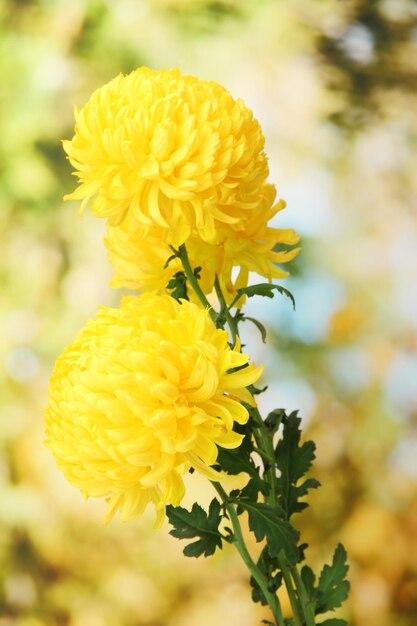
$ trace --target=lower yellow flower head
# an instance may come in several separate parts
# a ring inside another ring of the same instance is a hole
[[[206,310],[188,301],[178,302],[169,296],[148,294],[124,298],[120,309],[100,308],[96,320],[90,320],[74,341],[58,359],[51,378],[46,416],[47,442],[66,478],[87,496],[107,498],[108,504],[107,521],[119,510],[124,521],[142,513],[150,501],[156,506],[158,524],[163,520],[166,504],[179,505],[184,495],[183,475],[192,467],[215,481],[223,477],[210,466],[216,463],[218,447],[237,448],[243,437],[232,429],[235,423],[245,424],[249,415],[241,400],[253,405],[253,399],[246,387],[259,378],[263,368],[248,364],[249,356],[239,352],[239,346],[230,349],[226,332],[215,328]]]
[[[276,264],[287,263],[298,254],[300,248],[282,251],[274,251],[275,244],[284,244],[290,246],[298,243],[300,236],[292,229],[280,229],[271,227],[267,224],[285,205],[283,199],[274,205],[275,189],[273,185],[265,184],[261,190],[257,204],[253,209],[247,211],[239,226],[224,224],[217,227],[218,243],[214,244],[203,241],[197,232],[191,235],[186,244],[188,254],[192,268],[201,266],[201,276],[200,285],[204,293],[211,294],[217,274],[226,301],[230,303],[236,295],[236,289],[247,286],[250,272],[255,272],[269,280],[286,277],[288,273]],[[109,259],[115,270],[115,275],[111,283],[114,288],[122,287],[160,293],[165,291],[168,282],[175,273],[182,270],[181,262],[177,259],[171,260],[167,267],[166,262],[172,255],[172,251],[163,239],[162,227],[157,226],[147,229],[132,216],[128,216],[120,226],[109,226],[105,240],[109,253]],[[237,270],[236,277],[233,270]]]
[[[215,83],[183,75],[177,69],[157,71],[142,67],[126,76],[121,75],[95,91],[83,108],[76,112],[75,136],[63,144],[81,185],[66,199],[82,199],[84,204],[92,198],[92,211],[98,216],[108,218],[112,225],[120,224],[129,212],[146,227],[162,226],[166,243],[177,247],[186,241],[194,229],[207,242],[216,242],[218,224],[239,224],[246,211],[256,205],[260,191],[269,173],[262,131],[252,113],[241,100],[234,100],[225,88]]]

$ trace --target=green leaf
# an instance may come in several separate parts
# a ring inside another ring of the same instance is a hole
[[[270,493],[270,487],[267,481],[265,481],[261,478],[256,478],[254,477],[249,480],[247,484],[240,492],[240,498],[253,502],[257,502],[259,492],[266,497]],[[240,516],[242,508],[238,505],[237,511]]]
[[[274,291],[277,291],[291,300],[294,311],[295,309],[295,301],[294,297],[290,291],[279,285],[267,283],[262,283],[238,289],[237,292],[238,296],[246,295],[247,297],[260,296],[272,298],[274,297]]]
[[[169,521],[174,527],[170,534],[181,539],[190,539],[196,537],[200,539],[189,544],[185,547],[183,552],[185,556],[191,557],[208,556],[214,553],[217,547],[222,548],[222,536],[219,530],[219,525],[221,521],[221,506],[217,499],[213,499],[210,505],[208,515],[203,508],[195,502],[190,512],[182,507],[174,507],[170,504],[167,508],[167,514]]]
[[[285,415],[285,411],[282,409],[275,409],[268,414],[265,420],[265,425],[270,433],[275,434],[278,430],[280,426]]]
[[[189,300],[188,296],[187,287],[187,279],[185,273],[182,271],[180,271],[175,273],[168,283],[167,285],[167,289],[171,290],[171,296],[177,300],[184,299]],[[201,267],[196,267],[193,271],[195,277],[198,279],[200,278]],[[168,265],[170,261],[179,256],[177,254],[173,254],[167,261],[164,268]]]
[[[277,486],[280,504],[286,512],[287,520],[294,513],[302,511],[308,504],[304,502],[299,502],[299,498],[307,495],[308,489],[319,487],[319,481],[310,478],[299,484],[300,480],[310,468],[315,457],[315,444],[311,441],[307,441],[300,445],[301,431],[299,427],[301,419],[297,417],[297,412],[293,412],[288,418],[285,413],[282,417],[283,425],[283,434],[275,449],[276,463],[281,474],[277,481]]]
[[[297,542],[299,538],[299,534],[291,524],[283,519],[285,513],[279,506],[273,507],[263,503],[255,503],[239,499],[238,504],[248,512],[249,522],[249,527],[254,534],[258,542],[266,538],[269,553],[273,557],[278,557],[283,550],[290,564],[294,564],[298,562],[299,554],[297,547]]]
[[[251,386],[249,387],[252,394],[253,395],[258,395],[264,393],[268,388],[268,386],[267,385],[262,388],[258,388],[253,385],[249,385]]]
[[[306,591],[309,597],[310,602],[314,603],[317,595],[317,591],[315,587],[315,579],[316,579],[315,575],[310,567],[306,565],[304,565],[301,571],[301,578],[303,582]]]
[[[258,320],[249,316],[245,316],[241,319],[244,321],[246,320],[250,321],[257,327],[261,334],[261,338],[263,343],[266,343],[267,333],[267,332],[263,324]]]
[[[187,285],[187,279],[183,271],[179,271],[171,278],[167,285],[167,289],[171,290],[171,296],[177,300],[184,299],[188,300]]]
[[[245,472],[254,477],[259,477],[259,472],[251,456],[254,449],[253,446],[251,434],[245,425],[235,424],[234,430],[245,435],[238,449],[228,449],[219,447],[218,454],[217,463],[221,468],[223,470],[230,474],[234,475]]]
[[[163,267],[163,269],[167,269],[171,261],[179,257],[177,253],[174,254],[172,254],[166,261]]]
[[[342,619],[334,618],[329,618],[331,619],[327,619],[324,621],[319,623],[318,626],[348,626],[348,622],[346,620]]]
[[[269,489],[269,484],[260,475],[260,470],[256,465],[251,455],[254,449],[250,432],[247,431],[241,445],[236,449],[227,449],[219,447],[217,462],[220,469],[232,475],[236,475],[243,472],[249,475],[251,479],[246,486],[241,490],[240,496],[246,499],[256,501],[259,492],[266,494]],[[235,425],[235,430],[243,434],[246,430],[246,426]],[[238,513],[240,514],[241,510],[238,506]]]
[[[259,477],[258,472],[251,458],[243,455],[239,455],[239,449],[236,450],[232,449],[230,450],[219,447],[219,452],[217,460],[217,464],[225,471],[229,474],[234,475],[244,472],[252,476]]]
[[[347,558],[347,554],[342,544],[338,544],[333,557],[332,564],[324,566],[320,576],[317,591],[317,613],[324,613],[335,609],[341,605],[346,599],[350,588],[350,583],[345,579],[349,568],[346,562]]]

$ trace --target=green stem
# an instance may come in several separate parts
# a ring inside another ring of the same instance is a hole
[[[314,610],[310,602],[302,580],[298,570],[297,566],[289,566],[282,552],[278,559],[285,583],[293,612],[295,624],[297,626],[315,626]],[[256,442],[259,448],[265,452],[265,457],[269,459],[274,458],[274,451],[272,438],[267,430],[264,422],[257,408],[255,406],[251,411],[252,415],[256,422],[258,428],[254,430],[254,434]],[[272,507],[276,504],[276,476],[275,461],[268,465],[267,474],[270,486],[269,494],[265,498]],[[294,585],[297,592],[295,595]]]
[[[287,562],[285,555],[282,551],[278,558],[293,613],[295,626],[315,626],[314,609],[310,602],[302,580],[296,565],[290,566]],[[222,498],[231,520],[233,526],[236,546],[242,557],[265,596],[279,625],[284,621],[277,596],[268,591],[267,582],[252,559],[244,543],[237,514],[233,505],[227,501],[227,494],[218,483],[212,483]],[[267,429],[258,409],[255,407],[251,409],[251,413],[258,427],[252,431],[262,459],[267,461],[266,475],[270,486],[269,493],[264,499],[272,506],[276,506],[276,467],[273,442],[271,434]],[[229,307],[226,302],[217,275],[216,276],[214,286],[221,308],[219,316],[224,316],[228,324],[234,345],[238,336],[238,325],[236,319],[231,315],[230,310],[239,299],[238,295]],[[181,257],[186,275],[203,304],[207,301],[198,284],[191,269],[187,270],[183,257]],[[185,260],[189,264],[185,248],[181,246],[184,250]],[[276,604],[278,608],[278,613],[273,609]],[[192,272],[192,281],[188,271]],[[197,283],[198,291],[193,283]],[[200,291],[204,300],[200,296]]]
[[[294,622],[295,626],[304,626],[305,624],[302,617],[302,612],[300,609],[298,600],[294,589],[290,571],[289,567],[288,567],[284,553],[281,551],[278,557],[278,562],[284,578],[285,584],[292,609],[293,613]]]
[[[268,464],[267,472],[270,488],[268,498],[270,505],[274,506],[276,502],[276,476],[273,443],[257,407],[252,407],[251,413],[258,427],[258,428],[254,430],[254,435],[257,445],[263,452],[262,458],[266,458],[271,460]]]
[[[216,274],[214,285],[217,296],[221,307],[220,314],[224,316],[228,324],[232,337],[232,342],[234,346],[238,335],[238,327],[237,323],[235,319],[231,314],[228,306],[225,300],[220,284],[219,280]]]
[[[202,290],[197,279],[194,274],[193,270],[189,261],[188,254],[184,244],[179,247],[178,251],[173,249],[174,253],[180,258],[185,274],[188,280],[194,291],[205,308],[207,308],[213,323],[216,323],[217,317],[216,313]]]
[[[237,513],[233,504],[229,502],[227,493],[219,483],[211,481],[214,487],[220,496],[224,504],[232,524],[234,536],[234,543],[238,551],[249,570],[259,586],[267,601],[278,626],[285,626],[283,615],[278,598],[268,590],[267,581],[258,568],[252,558],[245,544]]]
[[[302,606],[306,624],[308,626],[315,626],[316,622],[315,621],[314,608],[309,598],[303,582],[299,572],[297,566],[293,565],[295,566],[291,566],[291,571],[296,587],[299,598]]]

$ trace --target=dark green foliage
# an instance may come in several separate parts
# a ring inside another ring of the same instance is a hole
[[[246,425],[235,424],[234,430],[245,435],[239,447],[235,449],[228,449],[219,447],[218,452],[218,457],[217,462],[221,469],[226,472],[233,475],[239,474],[241,472],[245,472],[252,476],[259,477],[259,471],[254,462],[251,455],[254,449],[251,434]]]
[[[180,271],[175,273],[167,285],[167,289],[171,290],[171,296],[177,300],[183,299],[188,300],[187,285],[187,279],[184,272]]]
[[[239,503],[248,513],[249,521],[249,527],[254,534],[258,542],[266,538],[269,554],[273,557],[278,557],[283,551],[289,563],[294,564],[298,562],[299,555],[297,545],[299,534],[293,526],[284,519],[285,512],[278,506],[273,507],[264,503],[257,503],[240,500]]]
[[[189,300],[188,296],[187,287],[187,278],[183,270],[175,273],[168,283],[167,285],[167,289],[171,290],[171,296],[177,300],[184,299]],[[198,279],[200,275],[201,267],[197,267],[193,270],[194,276]],[[172,259],[176,258],[179,254],[173,254],[167,261],[165,266],[167,266]]]
[[[260,296],[272,298],[274,297],[274,291],[277,291],[291,300],[294,309],[295,311],[295,300],[293,295],[290,291],[279,285],[267,283],[260,283],[255,285],[254,285],[243,288],[237,290],[238,297],[236,298],[236,302],[242,295],[246,295],[247,297]]]
[[[239,448],[235,449],[231,449],[219,448],[217,463],[222,470],[232,475],[236,475],[242,472],[246,473],[251,477],[248,483],[240,493],[240,497],[250,500],[256,501],[259,492],[266,494],[269,488],[267,482],[261,478],[259,469],[256,465],[251,455],[254,450],[250,431],[247,431],[243,440]],[[236,424],[235,429],[243,433],[245,428]],[[240,507],[238,507],[238,512],[241,512]]]
[[[217,547],[221,549],[223,537],[219,530],[219,525],[222,518],[221,513],[221,506],[217,499],[213,499],[210,505],[208,515],[200,505],[194,503],[191,511],[187,511],[184,507],[167,506],[167,514],[169,521],[175,528],[169,532],[172,536],[182,539],[190,539],[196,537],[200,538],[198,540],[188,544],[183,551],[184,555],[190,557],[208,556],[214,553]]]
[[[306,591],[309,597],[311,602],[315,601],[317,593],[315,587],[315,582],[316,578],[315,575],[309,566],[304,565],[301,571],[301,577]]]
[[[301,577],[306,591],[309,597],[310,602],[315,608],[315,616],[336,609],[345,601],[348,595],[350,585],[346,578],[348,567],[346,563],[347,554],[345,550],[340,543],[335,551],[331,565],[325,565],[320,575],[318,584],[316,586],[316,578],[311,568],[305,565],[301,571]],[[337,619],[330,619],[320,623],[326,626],[344,626],[345,621]]]
[[[279,501],[286,514],[286,518],[290,520],[291,514],[302,511],[308,505],[304,502],[299,502],[299,498],[307,495],[309,489],[319,487],[319,482],[311,477],[298,484],[304,475],[310,468],[315,457],[315,444],[311,441],[307,441],[300,445],[301,431],[299,427],[301,419],[297,417],[297,412],[293,412],[288,418],[285,414],[281,415],[283,426],[283,434],[275,449],[276,464],[281,474],[277,481],[277,485],[279,496]]]
[[[269,432],[273,435],[277,432],[280,426],[285,415],[285,411],[282,409],[275,409],[269,413],[265,420],[265,425]]]
[[[348,565],[346,564],[347,556],[346,552],[342,544],[338,544],[334,554],[332,564],[324,566],[320,575],[317,592],[317,606],[316,613],[322,613],[333,610],[340,606],[347,598],[350,587],[350,583],[345,579],[348,571]]]
[[[249,388],[253,396],[254,395],[258,395],[264,393],[268,388],[268,386],[267,385],[262,388],[258,388],[253,385],[252,384]]]
[[[250,479],[243,489],[233,490],[222,505],[225,511],[231,506],[235,508],[238,515],[245,511],[248,515],[249,527],[258,542],[265,542],[257,563],[257,569],[265,581],[269,593],[275,594],[283,583],[282,567],[294,566],[303,561],[306,544],[298,545],[299,533],[289,521],[293,513],[301,511],[307,504],[299,500],[320,484],[314,478],[305,478],[315,457],[315,447],[312,441],[301,442],[300,419],[295,411],[288,416],[282,408],[271,411],[263,424],[251,407],[247,407],[250,413],[248,424],[235,426],[236,430],[244,435],[240,448],[230,450],[219,447],[217,463],[219,469],[232,475],[246,473]],[[170,534],[181,539],[196,539],[187,545],[183,552],[187,556],[210,556],[225,541],[233,543],[237,539],[228,527],[225,535],[218,530],[223,517],[228,517],[218,500],[214,498],[207,514],[198,504],[194,504],[191,511],[178,507],[167,506],[167,514],[170,522],[174,527]],[[315,616],[337,609],[346,598],[349,590],[347,579],[346,551],[340,544],[336,550],[331,564],[324,566],[318,581],[310,567],[304,566],[300,573],[308,598],[307,602],[313,608]],[[272,459],[262,443],[265,433],[272,438],[282,427],[282,431]],[[251,576],[252,600],[266,606],[268,602],[256,579]],[[272,494],[270,463],[274,463],[277,475],[275,479],[276,500],[273,505],[266,501]],[[321,626],[346,626],[345,620],[336,618],[323,621]],[[264,466],[259,468],[253,457],[254,452],[260,454]],[[293,619],[285,619],[286,626],[293,626]],[[259,502],[261,495],[264,501]],[[272,623],[265,619],[266,624]]]
[[[319,623],[318,626],[348,626],[348,622],[346,620],[342,619],[334,618],[329,618],[331,619],[327,619],[324,621]]]

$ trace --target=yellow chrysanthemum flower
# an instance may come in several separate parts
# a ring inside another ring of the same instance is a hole
[[[107,498],[108,504],[107,520],[119,509],[123,520],[129,519],[142,513],[150,501],[156,506],[158,524],[163,520],[166,504],[178,505],[184,494],[183,474],[193,467],[215,481],[223,477],[210,466],[216,463],[218,447],[237,448],[243,437],[232,429],[235,423],[245,424],[249,415],[241,400],[253,405],[253,399],[246,387],[259,378],[263,368],[248,364],[249,356],[229,347],[227,333],[214,327],[206,310],[186,301],[179,303],[169,296],[145,295],[124,298],[120,309],[100,308],[96,320],[90,320],[75,340],[58,359],[51,378],[46,422],[47,442],[67,479],[87,496]]]
[[[64,141],[64,146],[81,185],[66,199],[83,199],[83,207],[90,198],[93,212],[100,217],[107,217],[112,225],[120,224],[129,212],[146,228],[159,225],[165,242],[176,247],[184,243],[194,231],[207,243],[219,242],[219,226],[234,225],[238,231],[246,212],[258,206],[260,194],[269,172],[261,127],[241,100],[234,100],[225,88],[213,82],[202,81],[192,76],[182,76],[178,69],[157,71],[146,68],[140,68],[126,76],[121,75],[95,91],[85,106],[77,112],[75,134],[71,141]]]
[[[282,199],[274,206],[275,188],[271,185],[265,184],[262,189],[256,207],[246,211],[244,220],[238,226],[227,224],[219,225],[217,233],[218,243],[214,244],[203,241],[198,235],[192,235],[187,241],[187,250],[192,267],[202,266],[200,285],[205,294],[212,292],[216,273],[219,279],[225,298],[230,303],[235,296],[237,288],[247,286],[250,272],[256,272],[270,281],[274,278],[283,278],[289,274],[276,264],[285,263],[294,258],[300,249],[296,248],[286,251],[274,252],[274,246],[278,243],[293,245],[299,242],[299,235],[292,229],[280,229],[269,227],[268,223],[276,213],[285,207],[285,203]],[[105,241],[109,252],[109,259],[116,272],[111,284],[114,287],[122,287],[162,293],[171,277],[182,268],[179,259],[171,260],[168,267],[164,267],[167,259],[172,256],[172,251],[163,240],[163,228],[155,225],[150,229],[146,228],[132,216],[128,216],[120,226],[109,227]],[[239,268],[238,276],[233,278],[233,268]]]

